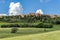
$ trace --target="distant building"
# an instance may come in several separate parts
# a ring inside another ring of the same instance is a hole
[[[0,16],[7,16],[7,14],[0,14]]]
[[[2,16],[7,16],[7,14],[0,14],[0,18],[4,17]]]
[[[43,12],[41,9],[40,9],[39,9],[35,12],[41,14],[42,16]]]
[[[40,9],[38,9],[35,14],[36,14],[36,16],[42,15],[43,13],[44,12]]]
[[[23,19],[25,15],[23,14],[20,15]]]
[[[51,18],[56,18],[56,16],[54,15],[50,15]]]

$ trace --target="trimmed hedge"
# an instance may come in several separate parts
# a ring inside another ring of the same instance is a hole
[[[40,23],[36,26],[39,28],[53,28],[53,25],[48,23]]]
[[[37,28],[53,28],[53,25],[52,24],[42,23],[37,24],[39,25],[31,24],[11,24],[1,25],[1,28],[5,28],[12,27],[17,27],[26,28],[24,27],[28,28],[26,27]]]
[[[5,25],[1,25],[1,28],[5,28],[14,27],[20,27],[22,28],[25,27],[23,28],[28,27],[36,27],[36,25],[30,24],[7,24]]]
[[[4,24],[6,25],[1,25],[1,28],[5,28],[12,27],[21,27],[17,24]]]

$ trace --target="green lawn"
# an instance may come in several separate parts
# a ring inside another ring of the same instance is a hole
[[[60,40],[60,29],[59,31],[55,31],[44,33],[33,34],[29,35],[19,36],[8,38],[0,39],[1,40]]]
[[[55,31],[58,32],[58,34],[56,34],[57,35],[60,33],[60,31],[57,30],[60,30],[60,25],[54,25],[54,27],[52,29],[46,29],[47,30],[45,34],[44,28],[18,28],[18,30],[17,33],[11,33],[11,28],[0,28],[0,39],[3,39],[4,40],[4,39],[6,40],[7,39],[8,40],[11,37],[11,39],[15,40],[15,37],[16,37],[16,40],[18,39],[20,40],[19,38],[21,38],[21,40],[24,40],[24,39],[26,40],[30,40],[30,39],[32,40],[31,37],[35,39],[34,37],[38,38],[36,40],[40,38],[43,38],[44,37],[44,38],[47,38],[48,37],[49,33],[54,33],[55,36],[55,32],[51,32],[51,31]],[[42,35],[48,34],[47,37],[44,36],[41,36]],[[26,36],[26,39],[25,39],[25,36]],[[27,39],[27,37],[30,37]],[[50,36],[52,36],[52,34]],[[30,35],[32,35],[30,36]],[[7,38],[5,39],[5,38]],[[48,32],[48,33],[47,33]],[[40,36],[39,36],[40,35]],[[60,35],[59,35],[60,36]],[[56,36],[57,37],[57,36]],[[21,37],[22,37],[22,38]],[[49,38],[48,38],[49,39]],[[41,39],[42,40],[42,39]],[[47,39],[46,40],[47,40]]]
[[[28,35],[32,34],[43,33],[44,31],[44,29],[36,28],[18,28],[18,29],[17,33],[11,33],[11,28],[0,28],[0,40],[1,38],[12,37],[17,36]],[[46,29],[49,31],[51,29]]]
[[[18,28],[18,29],[17,33],[11,33],[11,28],[0,28],[0,38],[12,37],[17,36],[27,35],[40,33],[44,33],[44,31],[45,33],[44,28]],[[46,29],[47,31],[51,31],[53,29]]]

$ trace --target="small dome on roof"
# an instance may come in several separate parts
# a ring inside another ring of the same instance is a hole
[[[36,12],[36,13],[43,14],[43,11],[40,9],[39,8]]]

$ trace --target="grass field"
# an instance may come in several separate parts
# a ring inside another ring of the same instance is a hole
[[[11,40],[12,39],[12,40],[17,40],[18,39],[18,40],[40,40],[41,39],[41,40],[53,40],[53,39],[56,40],[56,38],[54,39],[54,35],[56,35],[56,37],[58,36],[58,38],[60,37],[59,33],[60,33],[60,31],[57,31],[60,30],[60,25],[54,25],[54,27],[52,29],[46,29],[47,31],[45,33],[44,28],[18,28],[18,30],[17,33],[11,33],[11,28],[0,28],[0,40]],[[52,38],[53,37],[53,38]],[[58,39],[57,40],[58,40]]]
[[[29,35],[19,36],[8,38],[0,39],[1,40],[60,40],[60,31],[54,31],[50,32],[44,33],[39,34],[41,33]]]
[[[44,29],[36,28],[18,28],[18,29],[17,33],[11,33],[11,28],[0,28],[0,38],[12,37],[17,36],[27,35],[32,34],[43,33],[44,31]],[[50,29],[46,29],[49,31],[50,31]]]

